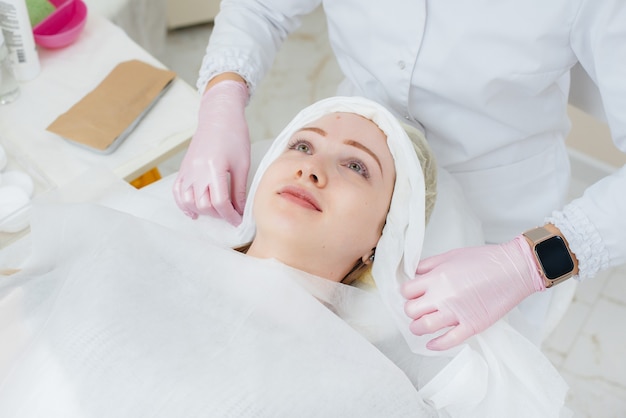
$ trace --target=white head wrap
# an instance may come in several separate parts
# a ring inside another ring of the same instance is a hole
[[[418,337],[409,332],[410,321],[403,311],[405,301],[399,290],[400,284],[414,277],[422,249],[425,226],[425,186],[423,172],[413,146],[406,132],[398,120],[384,107],[368,99],[360,97],[343,97],[339,96],[321,100],[299,112],[277,137],[260,163],[251,185],[242,223],[238,230],[241,245],[254,239],[255,225],[252,213],[254,197],[260,180],[268,167],[286,148],[291,137],[297,130],[329,113],[346,112],[360,115],[373,121],[387,135],[387,143],[395,163],[396,179],[390,207],[382,234],[377,246],[372,272],[377,288],[385,304],[389,309],[401,332],[414,352],[430,355],[436,354],[425,348],[425,344],[432,336]]]

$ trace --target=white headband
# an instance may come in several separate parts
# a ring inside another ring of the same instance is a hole
[[[261,178],[270,164],[284,152],[292,135],[299,129],[329,113],[342,112],[358,114],[373,121],[387,135],[387,143],[395,163],[396,177],[393,195],[383,231],[377,246],[372,272],[378,291],[412,350],[417,353],[434,354],[425,348],[426,338],[413,335],[408,328],[410,321],[403,311],[405,301],[398,290],[400,284],[414,277],[421,253],[425,227],[425,186],[422,169],[410,139],[397,119],[384,107],[368,99],[360,97],[331,97],[317,102],[298,113],[276,138],[260,163],[251,185],[242,222],[238,229],[240,244],[250,242],[255,236],[255,223],[252,215],[254,196]]]

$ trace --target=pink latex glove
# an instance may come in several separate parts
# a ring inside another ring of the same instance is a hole
[[[444,350],[458,345],[471,336],[484,330],[504,316],[521,301],[532,293],[544,290],[545,286],[539,272],[538,266],[531,249],[524,236],[520,235],[513,240],[503,244],[457,249],[421,261],[416,272],[416,278],[404,284],[401,289],[403,296],[408,299],[405,305],[405,312],[413,320],[410,325],[410,331],[417,335],[423,335],[436,332],[447,327],[452,327],[444,334],[427,342],[427,348],[433,350]]]
[[[245,204],[247,179],[250,165],[250,146],[249,133],[244,111],[249,97],[247,86],[239,81],[225,80],[217,83],[206,91],[202,97],[199,110],[198,125],[188,148],[173,186],[173,192],[176,203],[184,213],[195,220],[200,214],[223,218],[234,225],[238,225],[241,221]]]

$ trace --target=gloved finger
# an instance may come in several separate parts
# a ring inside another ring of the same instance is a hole
[[[196,194],[196,205],[200,214],[207,215],[214,217],[219,217],[219,215],[212,205],[211,198],[211,191],[208,186],[198,198]]]
[[[189,189],[193,190],[193,200],[185,199],[188,209],[203,215],[218,216],[214,208],[212,199],[213,197],[212,188],[213,182],[213,177],[209,175],[205,175],[201,181],[197,180],[190,185]]]
[[[454,347],[464,342],[468,338],[475,334],[475,332],[471,327],[461,324],[454,327],[444,334],[429,341],[426,346],[429,350],[438,351],[446,350]]]
[[[419,299],[412,299],[405,302],[404,309],[405,314],[411,318],[415,320],[432,313],[438,310],[436,306],[426,301]]]
[[[182,196],[182,205],[181,209],[183,210],[184,214],[195,220],[198,216],[198,214],[195,203],[195,197],[193,187],[190,187],[183,191]]]
[[[449,258],[449,253],[444,253],[438,255],[432,256],[424,259],[420,261],[416,270],[417,275],[425,274],[431,271],[444,262]]]
[[[244,210],[246,201],[246,195],[247,181],[249,166],[244,169],[231,172],[231,191],[232,203],[235,209],[239,214],[243,215]]]
[[[180,209],[183,210],[185,209],[185,206],[183,198],[182,184],[183,180],[180,176],[178,176],[173,183],[172,192],[175,202]]]
[[[238,226],[242,221],[242,215],[241,215],[231,206],[226,206],[222,208],[222,212],[218,215],[220,216],[228,222],[234,226]]]
[[[189,202],[193,203],[193,191],[190,196],[189,192],[188,194],[189,189],[185,190],[183,187],[184,182],[182,177],[179,176],[175,181],[173,185],[172,191],[175,202],[185,215],[193,219],[197,219],[197,214],[194,210],[189,208]]]
[[[434,333],[442,329],[453,326],[460,324],[459,323],[452,313],[444,313],[440,311],[436,311],[422,316],[418,319],[411,322],[409,328],[412,333],[419,336]]]
[[[424,295],[428,287],[429,281],[424,278],[417,278],[408,281],[402,284],[400,288],[401,294],[407,299],[415,299],[420,297]]]
[[[213,206],[218,214],[218,216],[224,219],[233,225],[237,226],[241,223],[242,217],[234,208],[230,198],[228,183],[228,176],[225,174],[216,177],[216,180],[212,187],[211,194],[211,199]]]

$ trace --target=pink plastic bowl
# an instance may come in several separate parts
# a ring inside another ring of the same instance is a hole
[[[85,4],[82,0],[49,0],[56,7],[55,11],[48,16],[33,28],[34,39],[37,44],[46,48],[61,48],[69,45],[75,41],[82,31],[86,22],[87,14],[87,8]]]

